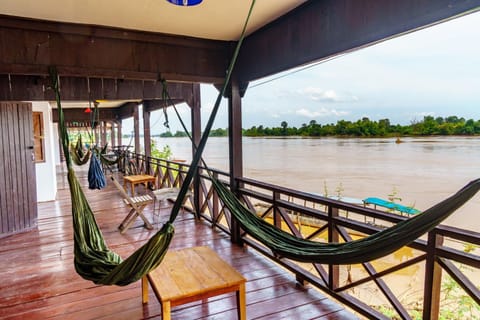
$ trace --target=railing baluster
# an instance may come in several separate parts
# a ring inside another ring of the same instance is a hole
[[[423,318],[426,319],[436,320],[439,318],[440,308],[440,298],[441,288],[442,270],[441,266],[436,261],[436,248],[442,245],[444,240],[443,236],[439,235],[434,231],[428,233],[427,253],[425,273],[424,301],[423,314]]]

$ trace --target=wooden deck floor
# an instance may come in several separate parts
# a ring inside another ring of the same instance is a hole
[[[0,319],[161,319],[160,305],[150,289],[150,303],[142,306],[140,281],[124,287],[112,286],[98,286],[79,277],[75,272],[73,264],[73,243],[70,196],[67,188],[59,191],[56,201],[39,204],[38,230],[23,233],[0,239]],[[245,249],[231,244],[227,236],[222,232],[213,230],[203,222],[195,220],[191,214],[185,212],[175,222],[176,232],[171,249],[202,245],[210,246],[225,260],[243,274],[247,281],[247,319],[353,319],[357,318],[338,304],[330,300],[313,288],[303,288],[296,285],[294,276],[264,258],[252,249]],[[109,246],[124,257],[142,245],[154,232],[143,228],[140,219],[122,236],[116,228],[128,211],[117,192],[111,185],[100,191],[85,191]],[[198,302],[173,308],[172,319],[236,319],[236,306],[234,296],[230,294],[209,299],[207,303]],[[157,228],[168,214],[168,209],[164,209],[159,218],[155,220]],[[145,210],[147,217],[152,220],[152,206]]]

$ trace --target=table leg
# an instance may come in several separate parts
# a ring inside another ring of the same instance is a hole
[[[141,280],[142,286],[142,303],[146,304],[147,302],[148,304],[148,281],[147,276],[143,276]]]
[[[237,301],[237,307],[238,319],[241,320],[246,320],[246,300],[245,283],[243,283],[239,285],[239,289],[236,293]]]
[[[162,303],[161,301],[162,309],[162,319],[165,320],[170,320],[171,318],[171,306],[170,301],[163,301]]]

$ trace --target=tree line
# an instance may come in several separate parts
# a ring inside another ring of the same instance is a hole
[[[243,135],[252,137],[259,136],[310,136],[314,137],[331,136],[354,137],[384,137],[407,136],[455,135],[475,135],[480,134],[480,120],[466,119],[455,116],[441,117],[425,116],[421,121],[413,121],[408,125],[391,124],[389,119],[382,119],[377,121],[373,121],[366,117],[354,122],[345,120],[340,120],[335,124],[332,123],[323,125],[318,123],[314,120],[310,121],[309,124],[304,124],[300,127],[290,127],[286,121],[282,121],[279,127],[272,127],[254,126],[243,131]]]
[[[413,121],[407,125],[391,124],[389,119],[381,119],[377,121],[373,121],[366,117],[356,121],[339,120],[336,124],[331,123],[322,125],[315,120],[311,120],[308,124],[304,123],[299,127],[290,127],[286,121],[282,121],[279,127],[265,127],[261,125],[242,130],[242,135],[250,137],[273,136],[297,136],[320,137],[330,136],[351,137],[390,137],[413,136],[452,135],[480,135],[480,120],[466,119],[462,117],[453,116],[443,117],[424,116],[423,120],[417,121]],[[187,133],[180,131],[173,133],[169,131],[159,135],[162,137],[185,137]],[[228,136],[228,130],[221,128],[211,130],[210,136]]]

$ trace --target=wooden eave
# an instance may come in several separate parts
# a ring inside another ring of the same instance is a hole
[[[310,63],[327,59],[334,56],[383,41],[399,35],[475,11],[480,10],[480,0],[427,0],[423,1],[413,0],[354,0],[327,0],[323,1],[309,1],[280,18],[265,26],[246,38],[242,46],[237,65],[237,73],[239,82],[247,82]]]

